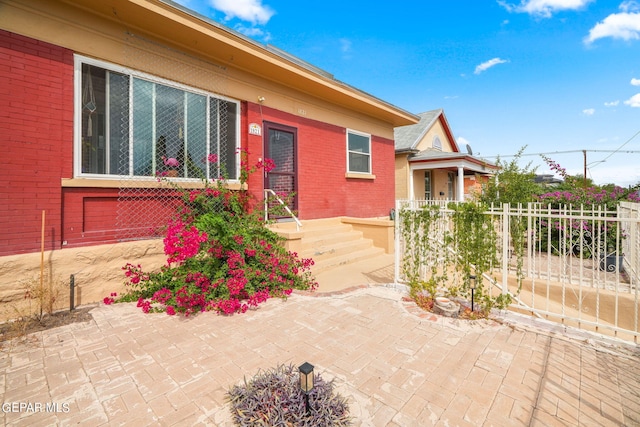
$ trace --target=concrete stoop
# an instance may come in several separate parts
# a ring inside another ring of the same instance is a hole
[[[339,218],[317,220],[302,221],[303,226],[297,231],[294,223],[285,223],[275,224],[271,228],[290,239],[298,240],[295,250],[301,258],[311,258],[315,261],[311,271],[316,275],[338,267],[347,265],[379,256],[386,252],[383,248],[375,247],[372,239],[364,238],[362,231],[356,231],[352,225],[343,223]]]

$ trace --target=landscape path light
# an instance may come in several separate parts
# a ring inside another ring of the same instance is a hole
[[[313,373],[314,366],[307,362],[306,362],[299,366],[300,384],[300,388],[305,394],[305,399],[306,409],[307,413],[310,413],[309,398],[309,392],[313,389],[314,383]]]
[[[469,278],[470,287],[471,291],[471,307],[472,313],[474,310],[474,292],[476,285],[476,276],[474,275],[470,275]]]

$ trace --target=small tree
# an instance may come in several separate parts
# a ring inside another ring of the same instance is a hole
[[[496,163],[500,170],[489,179],[479,200],[487,205],[507,203],[514,204],[524,204],[534,201],[536,195],[541,193],[541,186],[535,182],[536,167],[532,168],[530,162],[524,167],[520,167],[520,161],[526,146],[521,148],[510,162],[503,162],[499,157]]]

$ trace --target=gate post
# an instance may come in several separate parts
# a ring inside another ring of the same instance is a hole
[[[509,227],[509,222],[510,203],[503,203],[502,234],[502,294],[508,294],[508,265],[509,243],[510,228]]]
[[[397,199],[395,201],[395,209],[394,228],[395,232],[394,241],[394,277],[395,285],[398,285],[400,282],[400,263],[403,256],[401,256],[400,251],[401,246],[400,243],[401,235],[400,224],[400,220],[399,218],[402,211],[402,204],[401,200]]]

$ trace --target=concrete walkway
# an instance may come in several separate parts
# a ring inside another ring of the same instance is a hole
[[[393,287],[378,285],[347,291],[313,295],[295,294],[286,301],[270,300],[257,310],[230,317],[204,313],[191,318],[143,313],[133,304],[100,305],[91,312],[94,320],[37,333],[25,342],[3,347],[0,363],[0,393],[3,404],[0,423],[12,426],[86,425],[231,426],[230,414],[225,404],[225,392],[232,385],[262,370],[282,364],[311,362],[324,379],[335,379],[339,393],[348,398],[355,426],[640,426],[640,357],[637,347],[578,332],[573,333],[561,326],[512,314],[498,321],[469,322],[439,317],[420,310]]]

